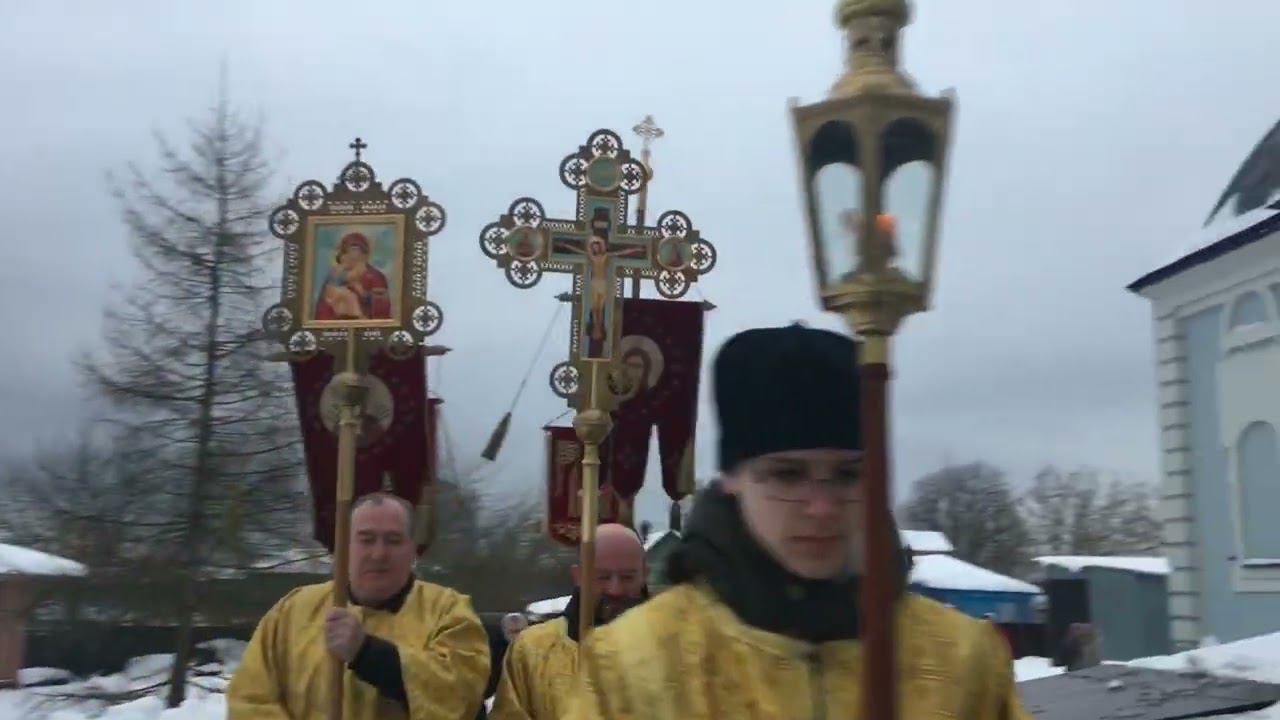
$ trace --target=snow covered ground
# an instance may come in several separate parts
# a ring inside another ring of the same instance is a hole
[[[170,654],[150,655],[133,658],[120,673],[77,680],[65,671],[52,668],[26,668],[20,671],[21,689],[0,691],[0,720],[86,720],[93,717],[108,720],[222,720],[227,715],[223,692],[243,653],[244,642],[224,639],[200,644],[214,653],[217,661],[193,668],[189,677],[188,698],[180,708],[169,710],[165,708],[164,693],[172,658]]]
[[[132,659],[120,673],[79,680],[66,671],[54,668],[25,668],[19,671],[23,688],[18,690],[0,690],[0,720],[225,720],[226,705],[223,693],[243,654],[245,643],[239,640],[221,639],[199,644],[216,655],[216,661],[193,669],[189,677],[188,698],[180,708],[165,709],[164,695],[172,658],[170,654],[150,655]],[[118,702],[107,701],[104,697],[114,696]]]
[[[243,652],[244,642],[233,640],[216,640],[201,644],[213,652],[217,661],[192,669],[188,700],[180,708],[165,710],[162,689],[167,676],[171,655],[151,655],[133,659],[120,674],[75,680],[66,671],[50,668],[27,668],[20,671],[24,689],[0,691],[0,720],[223,720],[227,711],[222,693]],[[1154,669],[1199,672],[1280,684],[1280,632],[1228,644],[1211,646],[1180,654],[1136,660],[1130,664]],[[1062,673],[1044,658],[1028,657],[1015,661],[1015,676],[1019,682]],[[1241,720],[1280,720],[1280,704],[1259,712],[1233,716]],[[100,699],[114,694],[120,702]]]

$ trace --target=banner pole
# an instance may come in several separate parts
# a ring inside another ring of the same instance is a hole
[[[335,609],[348,607],[350,513],[354,488],[355,453],[361,412],[367,388],[356,370],[357,339],[355,329],[348,328],[344,367],[340,377],[341,401],[338,428],[338,446],[337,453],[338,473],[335,504],[334,527],[333,600]],[[341,659],[334,656],[332,660],[331,679],[331,704],[329,716],[332,720],[340,720],[343,716],[343,704],[345,668]]]

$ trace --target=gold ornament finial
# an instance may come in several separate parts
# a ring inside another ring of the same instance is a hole
[[[646,115],[640,123],[631,128],[635,134],[642,138],[642,150],[646,152],[649,150],[652,141],[662,138],[665,134],[664,130],[657,125],[652,115]]]
[[[840,0],[837,5],[836,19],[839,27],[845,28],[853,21],[858,18],[875,16],[896,19],[900,28],[910,23],[910,8],[906,0]]]
[[[915,83],[898,68],[899,34],[910,21],[910,7],[906,0],[840,0],[837,5],[836,20],[846,35],[848,58],[846,71],[833,87],[831,93],[832,97],[848,97],[870,92],[899,93],[914,93]]]

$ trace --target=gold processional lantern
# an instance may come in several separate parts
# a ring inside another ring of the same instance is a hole
[[[836,19],[847,35],[848,66],[825,101],[803,106],[792,103],[811,246],[819,293],[824,309],[841,314],[859,337],[860,411],[863,446],[863,559],[860,601],[864,644],[862,717],[890,720],[898,717],[894,613],[899,540],[892,520],[887,448],[889,353],[890,339],[905,316],[927,309],[935,265],[937,229],[954,97],[924,97],[898,68],[899,36],[911,13],[905,0],[841,0]]]
[[[834,85],[829,98],[813,105],[792,105],[816,275],[823,307],[851,318],[852,329],[865,336],[891,336],[904,316],[927,309],[936,255],[937,228],[954,96],[925,97],[898,67],[899,31],[910,21],[906,0],[845,0],[838,6],[838,22],[848,35],[849,67]]]

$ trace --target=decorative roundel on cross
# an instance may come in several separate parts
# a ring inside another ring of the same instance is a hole
[[[556,395],[564,399],[571,399],[580,389],[581,375],[577,367],[572,362],[564,361],[554,366],[549,375],[549,384]]]
[[[370,165],[360,160],[356,160],[350,163],[345,167],[340,175],[340,182],[349,192],[360,193],[370,189],[376,179],[373,169]]]
[[[424,337],[432,335],[440,329],[443,321],[443,312],[439,305],[432,301],[428,301],[414,310],[411,316],[411,321],[415,330]]]
[[[327,192],[323,184],[317,181],[310,180],[300,184],[295,190],[294,198],[303,209],[309,211],[315,211],[320,209],[326,200]]]
[[[522,226],[534,228],[538,227],[546,217],[545,210],[540,202],[534,198],[524,197],[512,202],[507,213],[517,226]]]
[[[496,260],[506,254],[507,246],[506,239],[507,231],[503,229],[500,222],[491,222],[480,233],[479,242],[481,251],[488,257]]]
[[[535,261],[542,255],[546,247],[546,234],[543,229],[525,226],[519,226],[506,233],[506,252],[515,260],[525,262]]]
[[[584,145],[561,161],[559,175],[562,183],[571,189],[588,192],[598,195],[606,195],[620,192],[627,195],[635,194],[644,188],[649,178],[649,173],[641,162],[633,158],[625,148],[619,135],[612,130],[600,129],[591,134]]]

